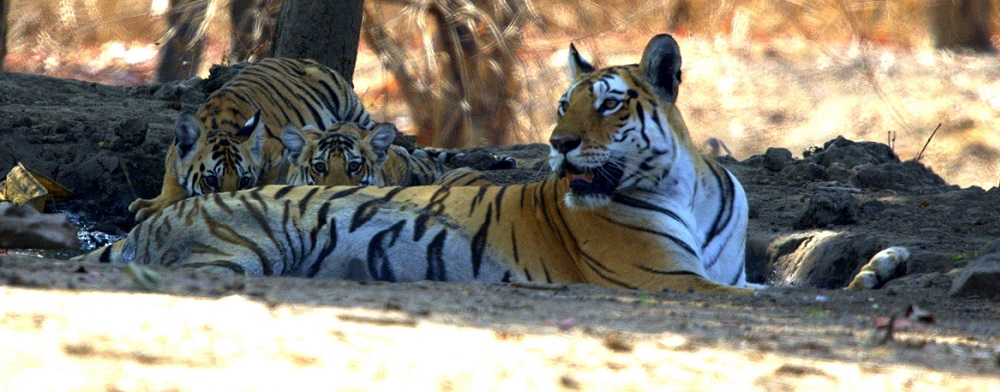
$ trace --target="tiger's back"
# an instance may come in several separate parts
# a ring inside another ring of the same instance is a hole
[[[280,138],[280,127],[285,124],[325,127],[341,121],[352,121],[367,129],[375,125],[348,82],[334,71],[312,60],[300,59],[270,58],[247,66],[203,103],[195,114],[182,113],[178,119],[176,137],[165,158],[166,173],[160,195],[153,199],[139,199],[130,206],[138,221],[185,197],[220,191],[230,191],[279,182],[284,174],[281,160],[283,149]]]
[[[650,225],[638,207],[623,203],[592,213],[571,212],[561,201],[569,187],[569,179],[552,178],[542,182],[522,185],[467,187],[426,186],[416,187],[363,187],[269,186],[241,192],[208,195],[184,200],[136,226],[125,240],[87,256],[86,260],[216,269],[240,274],[275,275],[400,282],[422,280],[459,281],[530,281],[597,284],[602,286],[649,290],[672,289],[743,293],[701,278],[703,271],[697,257],[664,259],[663,254],[682,254],[677,243],[663,240],[663,234],[685,236],[669,225]],[[624,259],[620,247],[607,247],[608,243],[629,244],[631,256]],[[237,229],[227,222],[258,222]]]

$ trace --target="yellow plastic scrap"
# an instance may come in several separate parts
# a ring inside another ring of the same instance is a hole
[[[19,206],[28,203],[38,211],[42,211],[45,202],[50,199],[57,201],[69,199],[73,195],[65,187],[43,175],[28,168],[19,162],[6,176],[5,181],[0,182],[0,200],[12,202]]]

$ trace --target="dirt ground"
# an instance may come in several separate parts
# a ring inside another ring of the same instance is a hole
[[[1000,306],[996,299],[998,281],[965,291],[951,288],[964,270],[1000,258],[1000,190],[951,186],[916,162],[901,162],[886,145],[837,139],[802,160],[799,152],[776,149],[740,162],[721,159],[742,181],[751,203],[747,266],[752,280],[773,286],[749,299],[672,292],[646,293],[590,287],[420,283],[393,284],[273,278],[222,279],[192,273],[157,270],[163,282],[148,291],[117,266],[85,265],[21,254],[0,257],[0,390],[288,390],[311,389],[364,390],[833,390],[1000,390]],[[76,217],[87,239],[99,232],[120,234],[132,224],[125,208],[134,198],[154,196],[161,182],[163,153],[170,142],[178,109],[201,101],[218,79],[129,89],[22,74],[0,74],[0,172],[19,162],[66,185],[77,197],[53,206]],[[877,290],[839,291],[871,256],[888,246],[906,246],[911,252],[904,275]],[[484,149],[515,157],[520,168],[490,173],[504,183],[529,181],[547,175],[544,144]],[[932,323],[904,317],[911,305],[931,313]]]

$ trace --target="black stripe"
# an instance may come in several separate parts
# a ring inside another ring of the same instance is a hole
[[[350,224],[349,232],[354,232],[357,228],[366,223],[374,217],[382,206],[405,188],[397,187],[390,190],[384,197],[370,200],[363,203],[356,208]]]
[[[582,255],[586,265],[603,279],[608,282],[610,282],[621,287],[631,289],[637,289],[637,288],[621,280],[615,279],[601,271],[602,269],[611,273],[615,273],[609,269],[601,262],[581,250],[580,254]],[[594,268],[599,267],[601,268]]]
[[[317,256],[307,272],[307,277],[312,277],[316,276],[329,255],[334,251],[337,245],[338,238],[337,235],[337,228],[335,219],[331,217],[330,220],[330,239]],[[320,214],[320,224],[318,227],[321,227],[327,222],[323,219],[326,214]],[[324,204],[320,211],[324,211],[323,207],[327,207],[329,204]],[[320,228],[317,228],[314,233],[318,233]]]
[[[479,272],[483,258],[483,255],[486,245],[489,227],[491,223],[492,215],[492,205],[488,206],[488,207],[484,222],[477,231],[472,240],[471,249],[473,272],[473,277],[478,279]]]
[[[494,203],[496,210],[495,218],[499,223],[501,216],[501,210],[504,192],[507,190],[507,186],[503,186],[498,190],[494,199]]]
[[[221,210],[228,215],[232,215],[233,211],[223,199],[222,199],[220,194],[216,192],[211,194],[213,203]]]
[[[425,275],[425,279],[433,281],[447,281],[444,259],[443,258],[444,254],[443,250],[447,234],[447,230],[441,230],[434,238],[427,247],[427,269]]]
[[[671,271],[664,270],[660,270],[648,267],[641,265],[636,265],[636,268],[651,273],[661,275],[688,275],[701,276],[691,271],[681,270],[669,270]]]
[[[209,235],[210,235],[222,241],[234,244],[240,247],[245,247],[254,253],[257,257],[263,271],[263,275],[268,276],[273,275],[273,268],[266,256],[266,252],[259,245],[259,239],[252,239],[240,234],[230,226],[222,223],[216,220],[209,215],[205,215],[204,218],[209,229]],[[260,228],[271,237],[272,242],[276,242],[271,234],[269,228],[265,227]]]
[[[732,280],[729,285],[731,286],[735,286],[739,281],[740,277],[744,274],[745,270],[745,262],[741,262],[740,264],[740,268],[739,270]]]
[[[112,252],[111,251],[113,244],[105,247],[102,251],[99,257],[99,262],[102,263],[110,263],[111,261],[110,257]]]
[[[485,186],[480,186],[477,193],[471,201],[468,216],[472,216],[473,213],[478,206],[484,199],[485,194],[487,189]]]
[[[543,270],[545,277],[546,282],[549,283],[553,283],[550,273],[543,259],[539,258],[539,263],[541,266]]]
[[[401,220],[391,226],[375,234],[369,243],[367,256],[368,268],[370,274],[374,279],[382,281],[395,282],[397,278],[389,260],[387,248],[394,246],[397,239],[407,220]],[[386,236],[389,236],[388,245],[384,244]]]
[[[217,261],[185,263],[180,268],[196,268],[212,266],[216,267],[220,267],[228,269],[239,275],[245,275],[246,273],[245,269],[241,266],[232,262],[224,260],[215,260]]]
[[[314,187],[309,190],[305,196],[301,199],[298,204],[299,210],[300,215],[303,214],[308,205],[308,204],[311,199],[319,190],[319,188]]]
[[[295,248],[292,237],[293,232],[290,228],[294,227],[291,221],[291,200],[287,200],[283,203],[282,214],[282,223],[281,227],[286,228],[280,232],[284,237],[284,242],[287,246],[287,251],[290,257],[283,257],[284,262],[282,265],[283,269],[277,274],[282,275],[286,275],[288,271],[294,271],[303,260],[300,254],[296,252],[304,248]],[[302,236],[295,233],[297,237],[301,240]]]
[[[511,243],[513,252],[513,256],[515,264],[520,265],[520,258],[517,245],[518,243],[516,238],[515,227],[511,227]]]
[[[668,233],[661,232],[647,228],[624,223],[612,219],[602,215],[597,215],[604,220],[626,228],[651,234],[666,238],[670,240],[685,251],[689,253],[695,258],[700,260],[696,251],[688,244],[676,237]]]
[[[289,185],[277,190],[274,194],[274,200],[276,200],[280,199],[286,195],[290,192],[296,187]]]
[[[414,236],[413,241],[419,241],[428,229],[431,218],[438,215],[445,210],[443,203],[448,197],[450,193],[450,189],[447,187],[440,187],[435,192],[430,199],[429,203],[424,207],[415,220],[414,227]]]
[[[646,210],[657,212],[665,215],[683,224],[684,222],[675,212],[645,201],[616,193],[612,196],[612,201],[621,204],[631,207]]]

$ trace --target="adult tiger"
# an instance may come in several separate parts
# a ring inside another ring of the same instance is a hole
[[[340,185],[411,186],[436,184],[451,185],[496,185],[479,172],[472,170],[455,173],[448,172],[445,163],[453,161],[458,153],[421,148],[414,149],[412,153],[400,146],[392,144],[399,132],[392,123],[377,123],[369,133],[353,123],[338,123],[321,132],[310,125],[301,129],[290,124],[282,128],[282,140],[287,151],[290,167],[286,183],[290,185]],[[513,168],[515,164],[511,157],[494,157],[489,169]]]
[[[160,193],[155,199],[138,199],[128,207],[139,221],[186,197],[215,192],[245,189],[259,185],[277,183],[283,174],[281,166],[282,147],[278,125],[289,123],[299,126],[309,125],[324,128],[340,121],[356,122],[368,130],[375,125],[349,83],[336,72],[312,60],[279,58],[269,58],[247,66],[231,80],[211,95],[195,114],[182,113],[177,120],[175,140],[166,153],[164,182]]]
[[[742,189],[731,173],[696,153],[674,103],[680,78],[680,52],[672,37],[660,34],[649,41],[640,64],[593,70],[571,46],[570,57],[574,81],[559,103],[560,118],[552,134],[550,164],[555,174],[542,182],[505,186],[457,187],[438,186],[402,187],[363,187],[269,186],[241,192],[208,195],[183,200],[135,227],[125,240],[85,256],[89,260],[164,264],[259,275],[281,275],[389,281],[435,280],[536,281],[591,284],[652,291],[666,289],[735,294],[751,294],[745,285],[743,251],[748,206]]]

